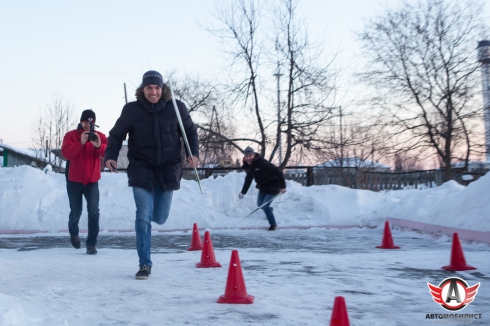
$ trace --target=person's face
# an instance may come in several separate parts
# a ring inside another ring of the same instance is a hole
[[[143,90],[145,98],[151,103],[155,104],[156,103],[160,100],[162,92],[162,88],[160,86],[151,84],[152,85],[149,85],[145,86]]]
[[[90,122],[88,121],[82,121],[81,123],[82,127],[84,130],[85,131],[90,131]]]
[[[255,154],[245,154],[245,161],[250,165],[252,164],[254,157],[255,159]]]

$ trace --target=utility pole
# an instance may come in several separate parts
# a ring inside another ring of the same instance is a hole
[[[342,107],[341,105],[339,109],[340,127],[340,151],[341,153],[340,166],[343,167],[345,158],[344,157],[344,148],[343,129],[343,120]]]
[[[124,89],[125,99],[126,105],[128,103],[127,99],[126,84],[125,82],[124,84]]]
[[[278,137],[277,142],[278,140],[279,158],[279,164],[277,165],[281,165],[282,161],[282,154],[281,133],[281,126],[280,105],[280,78],[283,74],[280,73],[280,65],[278,61],[277,66],[277,73],[273,75],[278,78],[277,79],[277,113],[278,133]]]
[[[490,163],[490,40],[484,40],[479,42],[478,43],[478,60],[481,64],[482,78],[483,104],[485,129],[486,155],[486,161]]]

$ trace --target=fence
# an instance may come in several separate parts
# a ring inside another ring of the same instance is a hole
[[[423,189],[436,187],[441,185],[444,181],[444,171],[438,170],[429,170],[397,173],[391,172],[378,172],[355,168],[334,168],[303,166],[285,167],[284,175],[287,180],[293,180],[305,186],[334,184],[355,189],[365,189],[375,191],[407,189]],[[226,168],[197,168],[200,179],[223,176],[232,171],[244,171],[240,168],[232,167]],[[473,173],[453,172],[453,179],[461,184],[467,185],[470,182],[464,180],[463,175],[472,175],[474,181],[486,173]],[[183,168],[183,179],[195,180],[194,170],[190,168]]]

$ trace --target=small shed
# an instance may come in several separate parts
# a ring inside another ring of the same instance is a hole
[[[29,165],[34,167],[38,167],[42,169],[46,167],[47,163],[41,158],[36,156],[34,152],[28,149],[23,149],[15,148],[4,143],[0,143],[0,154],[2,157],[2,167],[13,167],[23,165]]]

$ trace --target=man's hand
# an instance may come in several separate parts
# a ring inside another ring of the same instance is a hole
[[[94,145],[95,148],[99,148],[101,145],[101,141],[99,135],[96,133],[93,134],[97,136],[96,137],[97,139],[93,141],[90,142]]]
[[[81,136],[81,142],[82,146],[85,145],[85,144],[88,140],[88,133],[89,133],[88,131],[84,131]]]
[[[240,192],[238,195],[239,199],[243,199],[244,195],[244,194]]]
[[[286,193],[286,188],[282,189],[280,189],[280,193],[282,194]]]
[[[117,173],[118,172],[114,170],[117,169],[117,162],[114,160],[107,160],[105,163],[106,167],[112,172],[113,172]]]
[[[187,157],[187,161],[192,168],[196,168],[198,165],[199,161],[197,157],[195,156],[193,156],[192,159],[189,157]]]

